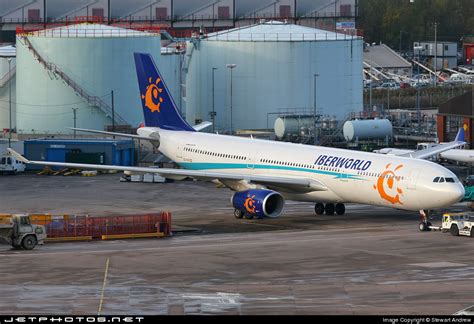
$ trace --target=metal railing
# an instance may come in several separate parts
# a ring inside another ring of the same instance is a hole
[[[110,106],[99,97],[91,95],[71,78],[64,72],[54,63],[48,62],[38,53],[27,37],[23,37],[28,48],[45,68],[50,71],[57,75],[70,87],[79,95],[91,106],[99,108],[107,117],[114,118],[117,123],[125,125],[129,124],[125,119],[115,112],[114,112]]]
[[[210,41],[274,41],[336,41],[356,39],[361,38],[356,35],[349,35],[345,33],[336,32],[320,33],[249,33],[241,32],[243,33],[235,32],[218,32],[203,39]]]
[[[120,28],[100,29],[96,28],[92,29],[74,28],[62,27],[58,27],[60,28],[45,29],[33,31],[21,31],[17,32],[17,35],[22,37],[31,36],[39,37],[78,38],[84,38],[88,37],[92,38],[105,37],[155,37],[160,36],[160,33],[153,32],[147,31],[139,31],[130,29]]]

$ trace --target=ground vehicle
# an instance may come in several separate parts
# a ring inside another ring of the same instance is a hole
[[[454,213],[452,214],[445,214],[443,215],[441,231],[446,232],[450,232],[453,236],[457,236],[462,235],[474,237],[474,213]]]
[[[13,156],[9,155],[3,155],[1,156],[0,157],[0,173],[11,173],[15,174],[18,172],[24,172],[25,170],[25,165],[22,161],[18,160]]]
[[[46,230],[44,226],[31,224],[31,219],[29,215],[9,215],[7,216],[0,216],[0,241],[3,241],[11,245],[15,248],[22,248],[26,250],[31,250],[38,244],[43,244],[46,237]]]
[[[376,89],[399,89],[400,87],[398,83],[394,82],[384,82]]]

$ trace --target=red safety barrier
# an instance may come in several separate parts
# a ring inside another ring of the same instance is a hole
[[[132,215],[106,216],[96,217],[87,215],[85,216],[70,216],[69,219],[54,219],[45,225],[48,238],[77,237],[90,236],[94,239],[100,238],[104,235],[114,235],[141,234],[162,232],[166,236],[171,235],[171,213],[166,212],[160,213],[153,213],[141,215]]]

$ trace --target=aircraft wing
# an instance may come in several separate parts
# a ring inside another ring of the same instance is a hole
[[[221,180],[245,181],[256,184],[268,185],[272,187],[287,188],[293,188],[302,191],[310,192],[311,191],[324,191],[328,190],[324,184],[316,180],[300,177],[269,176],[265,175],[249,175],[243,174],[208,171],[182,169],[162,168],[138,167],[107,165],[84,164],[76,163],[68,163],[44,161],[30,161],[12,149],[8,148],[9,153],[18,160],[28,164],[54,166],[83,169],[108,170],[113,170],[134,172],[141,173],[156,173],[169,178],[184,178],[188,177],[203,180],[212,180],[216,179]]]
[[[464,140],[464,129],[460,128],[454,141],[437,145],[433,147],[421,150],[414,151],[409,153],[398,155],[401,156],[415,158],[420,159],[424,159],[432,156],[463,145],[467,143]]]
[[[399,149],[393,148],[383,148],[381,149],[372,151],[375,153],[388,155],[392,155],[399,156],[405,154],[414,152],[414,150]]]

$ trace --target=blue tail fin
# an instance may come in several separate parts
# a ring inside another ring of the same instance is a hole
[[[152,127],[157,127],[168,130],[187,131],[195,131],[180,115],[171,95],[160,73],[155,65],[150,54],[134,53],[137,75],[145,122],[145,126]]]

